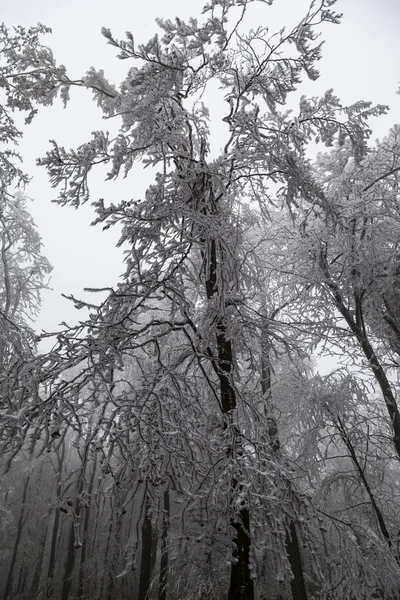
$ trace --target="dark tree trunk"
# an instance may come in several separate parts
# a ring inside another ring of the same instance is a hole
[[[22,563],[18,577],[17,591],[17,595],[19,598],[21,594],[22,595],[25,588],[28,572],[28,566],[26,562],[26,561],[22,562]]]
[[[114,532],[114,549],[110,566],[107,594],[106,596],[107,600],[112,600],[112,598],[119,559],[120,557],[121,538],[122,520],[122,513],[119,506],[117,504],[116,513],[116,520]]]
[[[169,491],[167,488],[163,493],[163,506],[162,519],[161,542],[160,574],[158,596],[158,600],[167,600],[168,569],[168,555],[169,547],[168,540],[170,516],[170,504]]]
[[[253,600],[254,596],[254,586],[249,567],[250,563],[250,547],[251,543],[249,534],[250,524],[250,514],[248,508],[243,508],[239,513],[236,521],[231,521],[231,525],[235,532],[234,541],[235,545],[233,551],[232,557],[234,561],[231,568],[231,575],[228,596],[228,600]]]
[[[292,520],[289,525],[289,530],[286,531],[286,538],[285,542],[288,558],[293,576],[290,582],[293,600],[307,600],[307,593],[304,578],[303,569],[297,531],[294,523]]]
[[[141,560],[139,582],[138,600],[147,600],[149,594],[151,581],[152,543],[153,543],[152,526],[150,512],[150,501],[147,492],[145,492],[144,505],[144,513],[141,531]]]
[[[9,568],[6,586],[3,598],[6,600],[9,598],[12,587],[13,581],[13,575],[17,557],[21,538],[23,529],[25,513],[27,493],[28,491],[30,475],[28,474],[25,480],[23,488],[23,493],[22,500],[18,522],[17,527],[17,532],[12,554],[10,566]]]
[[[233,510],[230,523],[234,533],[230,581],[228,596],[228,600],[254,600],[254,584],[251,577],[250,564],[250,548],[251,544],[250,531],[250,513],[248,508],[243,504],[237,515]],[[232,344],[226,333],[226,327],[222,316],[218,316],[216,320],[216,335],[217,359],[213,363],[220,382],[220,394],[222,411],[226,418],[226,427],[233,430],[235,426],[232,421],[233,413],[237,406],[236,393],[233,382],[233,353]],[[205,286],[208,300],[212,300],[214,296],[219,297],[220,293],[218,286],[217,274],[218,260],[216,240],[212,239],[208,243],[207,253],[209,262],[205,270]],[[237,446],[228,450],[230,454],[241,454],[241,449],[236,430],[233,443]],[[234,477],[231,482],[232,495],[240,493],[241,483]],[[215,203],[210,188],[211,204]],[[220,261],[222,258],[222,249],[220,249]]]
[[[65,569],[62,589],[61,600],[68,600],[71,591],[73,574],[75,563],[75,557],[76,553],[75,542],[76,538],[75,531],[76,524],[72,521],[68,538],[68,543],[67,556],[65,564]],[[79,515],[79,507],[78,511],[77,518]]]

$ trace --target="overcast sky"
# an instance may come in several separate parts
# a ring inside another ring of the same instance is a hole
[[[82,296],[83,287],[114,286],[124,269],[121,252],[115,248],[118,232],[104,232],[89,225],[94,216],[90,205],[77,211],[52,204],[51,200],[55,195],[49,184],[44,169],[35,168],[35,158],[44,155],[51,137],[66,147],[75,147],[89,138],[91,131],[105,127],[89,93],[83,90],[75,90],[69,108],[64,112],[58,103],[49,110],[43,109],[27,131],[21,146],[26,171],[34,176],[27,192],[33,200],[29,207],[39,228],[44,244],[44,251],[54,268],[51,285],[53,289],[45,293],[42,311],[38,321],[38,329],[54,330],[61,321],[73,323],[85,316],[60,297],[62,293]],[[103,69],[110,80],[119,83],[128,67],[127,63],[116,59],[114,50],[99,33],[102,26],[110,28],[116,37],[123,37],[126,30],[130,30],[138,41],[146,41],[156,30],[155,17],[198,16],[204,2],[197,0],[115,0],[111,2],[102,0],[1,0],[1,18],[8,25],[32,25],[41,22],[51,27],[54,33],[45,39],[45,44],[52,48],[57,61],[66,65],[71,77],[79,78],[92,66]],[[344,14],[341,26],[326,25],[322,34],[325,41],[324,56],[319,65],[322,78],[315,84],[308,83],[300,90],[307,95],[318,95],[331,87],[345,104],[361,99],[390,105],[391,113],[375,123],[374,134],[381,138],[394,123],[400,122],[400,96],[396,95],[400,78],[400,0],[338,0],[336,9]],[[273,8],[255,4],[252,9],[256,24],[260,24],[257,14],[268,15],[270,32],[302,16],[310,3],[306,0],[275,0]],[[118,199],[140,197],[146,180],[137,174],[122,185],[97,180],[93,189],[93,200],[102,197]]]

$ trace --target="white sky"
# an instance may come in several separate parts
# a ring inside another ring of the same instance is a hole
[[[90,205],[76,210],[52,204],[51,200],[55,195],[48,182],[45,170],[35,167],[35,158],[44,155],[51,137],[68,148],[75,147],[89,138],[91,131],[108,128],[87,91],[75,90],[68,110],[63,111],[59,103],[50,109],[43,109],[27,130],[21,146],[25,171],[34,176],[27,193],[34,200],[29,207],[39,228],[44,244],[44,252],[54,267],[51,285],[52,291],[45,292],[42,311],[37,323],[38,329],[55,330],[62,320],[73,324],[85,316],[60,297],[62,293],[83,297],[83,287],[114,286],[123,270],[121,251],[115,248],[119,231],[102,232],[100,228],[88,227],[94,215]],[[138,41],[146,41],[157,29],[155,17],[198,16],[204,0],[115,0],[108,2],[100,0],[2,0],[0,18],[8,25],[32,25],[41,22],[53,28],[53,34],[45,39],[45,44],[52,48],[57,61],[66,65],[72,78],[79,78],[92,66],[104,70],[110,81],[119,83],[130,65],[115,58],[115,49],[108,45],[100,34],[101,26],[109,27],[116,37],[123,38],[126,30],[130,30]],[[332,86],[345,105],[361,99],[390,105],[391,113],[374,124],[376,137],[382,137],[394,123],[400,122],[400,96],[396,94],[400,77],[400,0],[338,0],[336,10],[345,14],[341,26],[326,25],[322,36],[326,41],[323,58],[319,64],[321,78],[315,83],[306,82],[300,91],[307,95],[319,95]],[[276,0],[271,8],[258,3],[252,6],[254,22],[259,25],[261,14],[272,20],[266,24],[271,32],[288,23],[293,25],[306,11],[308,0]],[[146,181],[137,171],[123,184],[105,183],[99,178],[93,187],[93,200],[102,197],[115,200],[141,197]]]

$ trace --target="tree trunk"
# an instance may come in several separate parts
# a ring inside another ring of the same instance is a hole
[[[86,454],[85,457],[80,475],[77,484],[77,489],[76,496],[73,508],[72,519],[68,541],[67,559],[66,558],[61,600],[68,600],[72,585],[73,573],[75,565],[76,553],[81,547],[81,543],[79,535],[79,525],[82,502],[82,495],[84,488],[84,481],[86,466]]]
[[[91,510],[92,497],[97,466],[97,452],[93,462],[91,475],[88,488],[87,505],[84,510],[84,519],[82,535],[82,540],[81,557],[79,571],[78,598],[84,600],[85,566],[86,556],[88,544],[88,534]]]
[[[293,577],[290,582],[293,600],[307,600],[307,593],[304,578],[303,569],[297,531],[293,520],[291,520],[289,526],[289,530],[286,531],[286,537],[285,541],[286,549]]]
[[[228,595],[228,600],[253,600],[254,596],[254,586],[250,571],[250,547],[251,543],[249,534],[250,526],[250,514],[248,508],[242,508],[239,513],[235,521],[231,520],[231,525],[235,531],[234,541],[235,545],[232,553],[233,563],[231,567],[231,572],[230,585]],[[235,481],[233,487],[238,485]]]
[[[61,600],[68,600],[70,593],[72,585],[72,579],[75,562],[75,556],[76,552],[75,543],[76,536],[75,535],[75,523],[72,521],[68,538],[68,545],[67,556],[65,564],[65,569],[62,589]],[[78,509],[78,517],[79,515],[79,507]]]
[[[53,591],[53,581],[55,572],[56,558],[56,551],[60,519],[60,512],[57,507],[55,514],[52,535],[50,553],[50,557],[48,570],[47,593],[47,598],[51,598]]]
[[[58,459],[58,469],[56,481],[56,508],[53,526],[49,561],[48,570],[47,587],[46,592],[47,598],[51,598],[53,593],[53,581],[55,572],[57,543],[58,537],[60,518],[60,509],[58,505],[61,495],[61,485],[63,465],[65,453],[65,444],[63,440],[61,447],[61,453]]]
[[[39,545],[34,574],[32,579],[31,590],[32,597],[35,597],[39,589],[44,557],[45,553],[47,536],[48,532],[48,524],[46,520],[46,524],[43,531]]]
[[[25,588],[28,572],[28,566],[26,562],[27,561],[23,561],[21,565],[20,571],[18,575],[16,594],[18,598],[22,595]]]
[[[105,551],[102,578],[100,588],[99,598],[102,599],[104,592],[106,588],[106,584],[110,575],[108,571],[108,566],[109,562],[108,559],[111,543],[113,526],[112,513],[112,506],[110,506],[110,521],[109,525],[108,532],[106,547]]]
[[[9,598],[12,587],[13,579],[13,575],[17,557],[24,523],[26,501],[30,478],[30,474],[28,473],[25,480],[23,488],[23,493],[22,500],[18,522],[17,527],[17,532],[12,554],[11,562],[9,568],[6,586],[3,598],[5,600]]]
[[[161,541],[160,580],[159,581],[158,600],[167,600],[168,569],[168,546],[169,548],[168,540],[170,516],[170,504],[169,491],[167,488],[163,493],[163,509],[162,518]]]
[[[117,570],[119,557],[120,557],[121,538],[122,520],[122,513],[117,505],[116,514],[116,522],[114,532],[114,549],[111,563],[110,568],[108,584],[107,597],[106,595],[107,600],[112,600],[112,596],[115,582],[115,578]]]
[[[152,531],[152,526],[150,512],[150,501],[146,490],[145,492],[144,505],[144,513],[141,531],[141,561],[139,581],[139,585],[138,600],[147,600],[149,594],[151,581],[151,573],[152,545],[153,540]]]
[[[234,532],[230,582],[228,596],[228,600],[254,600],[254,586],[250,570],[250,511],[243,501],[239,512],[235,514],[236,510],[232,508],[230,524]],[[220,394],[222,411],[226,418],[226,428],[231,429],[233,436],[232,445],[237,446],[229,448],[229,454],[240,454],[241,450],[236,428],[233,422],[233,414],[237,406],[236,393],[233,383],[233,353],[232,344],[226,333],[226,327],[222,316],[217,316],[216,323],[216,336],[217,358],[214,362],[220,385]],[[222,295],[218,285],[217,276],[217,243],[214,238],[208,241],[208,263],[205,270],[205,284],[207,297],[210,302],[215,296],[220,300]],[[232,496],[240,493],[242,487],[240,482],[234,477],[231,481]],[[209,193],[212,197],[212,189]]]

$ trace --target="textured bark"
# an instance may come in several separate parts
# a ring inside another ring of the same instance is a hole
[[[228,595],[228,600],[253,600],[254,596],[254,585],[251,577],[249,565],[250,561],[250,550],[251,542],[249,534],[250,524],[250,514],[248,508],[243,508],[239,513],[236,521],[230,522],[235,532],[234,542],[235,544],[232,557],[234,561],[231,568],[231,572],[230,585]]]
[[[150,502],[147,492],[144,499],[144,513],[141,531],[141,541],[142,545],[141,552],[141,560],[139,580],[138,600],[147,600],[149,594],[151,581],[152,544],[153,540],[152,531],[152,526],[150,512]]]
[[[170,506],[169,491],[167,488],[163,494],[163,509],[162,520],[161,543],[160,577],[159,581],[158,600],[167,600],[168,569],[168,552],[169,548],[168,539],[170,515]]]
[[[293,600],[307,600],[307,594],[304,577],[301,555],[296,527],[292,520],[289,525],[289,530],[287,530],[285,544],[288,557],[293,577],[290,582]]]

